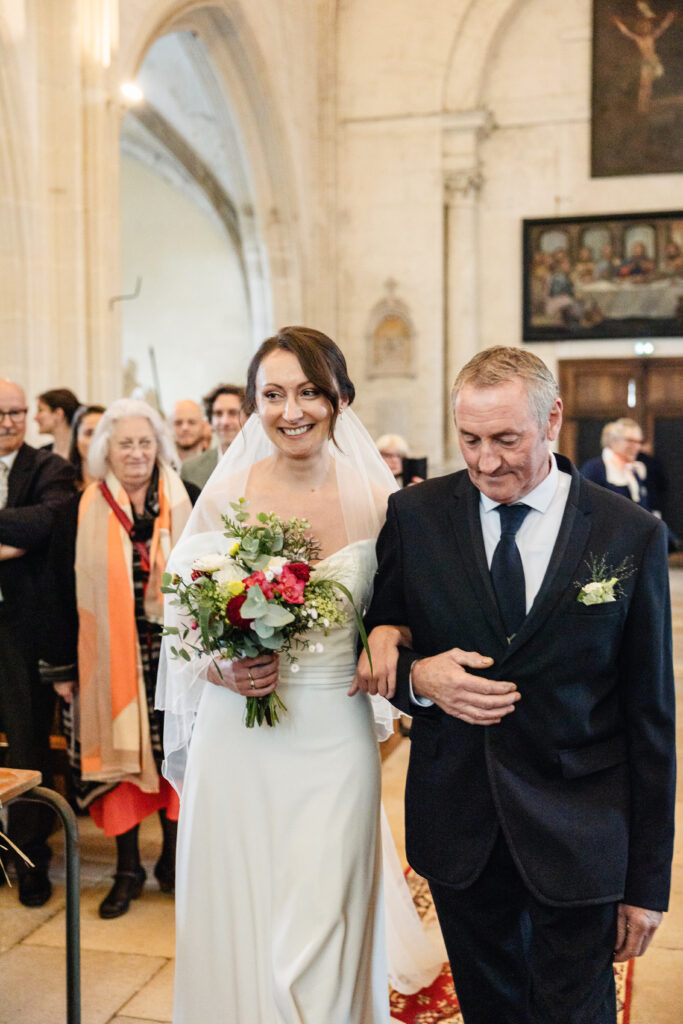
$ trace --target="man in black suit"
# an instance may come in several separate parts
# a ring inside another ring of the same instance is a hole
[[[414,718],[406,795],[406,844],[410,864],[430,881],[466,1024],[614,1024],[616,1017],[612,962],[643,954],[667,906],[672,853],[675,780],[674,700],[665,526],[633,503],[583,480],[568,460],[549,451],[561,428],[562,407],[553,375],[539,359],[526,351],[498,347],[479,354],[462,370],[452,390],[456,425],[467,470],[394,493],[378,544],[378,575],[366,625],[373,628],[374,679],[362,658],[358,684],[371,692],[389,692],[396,674],[395,705]]]
[[[45,593],[46,585],[42,573],[56,510],[74,494],[74,469],[61,457],[44,450],[37,450],[24,443],[27,407],[23,390],[11,381],[0,379],[0,720],[7,737],[11,767],[41,770],[46,786],[51,783],[49,738],[54,706],[53,687],[41,684],[38,668],[42,647],[41,611],[47,601],[60,601],[59,593]],[[17,803],[10,808],[10,837],[36,865],[31,871],[18,861],[20,901],[28,906],[40,906],[50,899],[51,887],[47,871],[51,853],[47,842],[54,818],[48,807]]]

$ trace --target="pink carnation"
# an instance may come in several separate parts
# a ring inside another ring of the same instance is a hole
[[[289,566],[284,566],[276,584],[276,590],[288,604],[304,604],[304,593],[306,582],[298,577]]]
[[[258,586],[267,600],[271,600],[274,596],[275,592],[275,585],[267,580],[265,574],[261,571],[256,571],[242,581],[247,592],[253,586]]]

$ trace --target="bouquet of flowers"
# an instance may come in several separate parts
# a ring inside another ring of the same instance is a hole
[[[282,520],[272,513],[258,513],[255,525],[248,525],[247,499],[230,504],[236,516],[222,515],[228,542],[227,553],[217,552],[195,559],[190,568],[189,579],[166,572],[162,578],[162,592],[173,595],[184,619],[183,626],[165,626],[164,635],[178,637],[179,645],[170,647],[170,655],[189,661],[195,655],[208,654],[225,659],[252,657],[277,651],[288,655],[294,672],[298,669],[293,651],[305,649],[322,652],[322,644],[310,640],[308,634],[317,629],[326,635],[330,628],[344,623],[348,617],[340,595],[347,598],[354,610],[362,640],[368,654],[367,638],[360,615],[346,586],[317,572],[312,564],[319,555],[319,545],[310,535],[310,524],[304,519]],[[246,697],[246,727],[265,724],[273,727],[286,707],[276,692],[263,696]]]

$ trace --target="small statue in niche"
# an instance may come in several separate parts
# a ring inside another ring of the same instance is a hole
[[[414,376],[414,364],[415,333],[407,305],[395,296],[396,282],[390,278],[385,284],[388,295],[376,304],[371,312],[369,328],[366,336],[368,344],[368,376]]]

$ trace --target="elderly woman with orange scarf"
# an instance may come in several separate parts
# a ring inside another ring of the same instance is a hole
[[[75,545],[76,597],[78,608],[78,682],[55,682],[56,691],[69,702],[78,685],[82,780],[99,794],[90,807],[91,816],[107,835],[116,836],[117,860],[114,884],[98,909],[102,918],[115,918],[127,912],[131,900],[139,897],[147,875],[139,856],[138,831],[140,822],[155,811],[160,815],[164,843],[154,871],[162,891],[174,891],[178,797],[160,773],[163,723],[154,701],[163,614],[161,579],[170,550],[179,537],[192,509],[187,491],[174,469],[175,453],[159,416],[146,402],[124,398],[112,404],[99,421],[88,452],[88,468],[95,480],[81,496]]]

